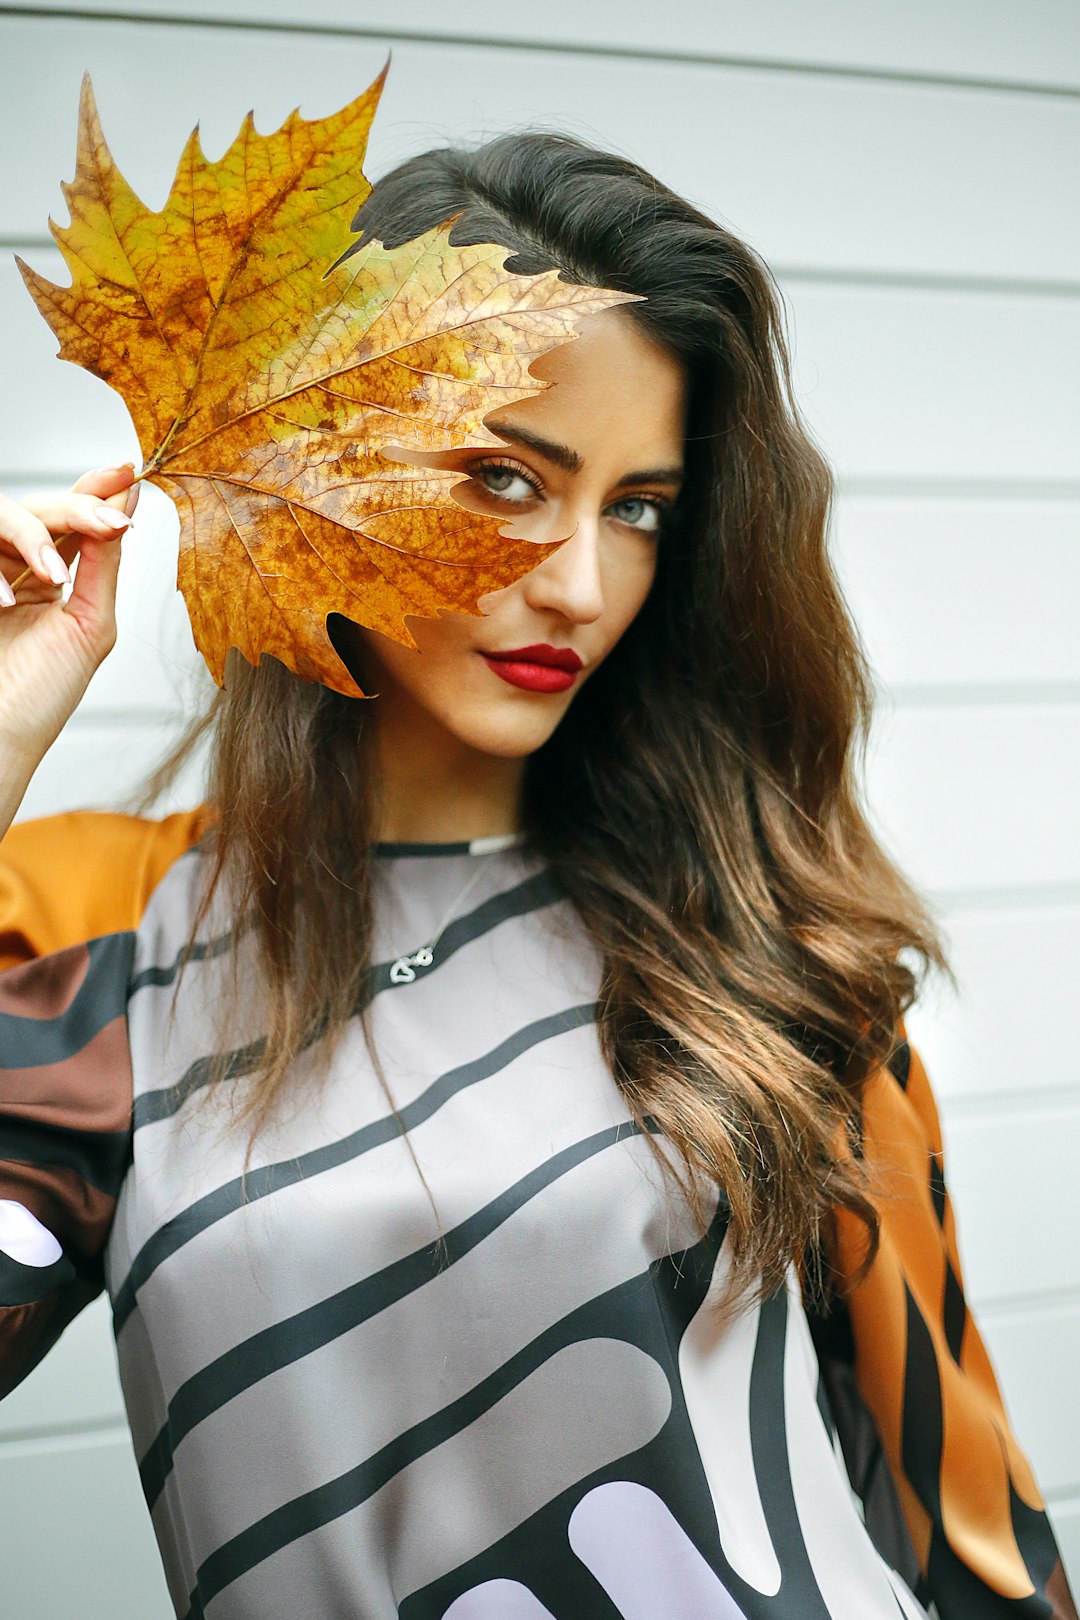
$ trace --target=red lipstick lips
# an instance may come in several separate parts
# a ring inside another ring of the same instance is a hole
[[[565,691],[572,685],[582,665],[582,659],[571,648],[557,648],[547,644],[533,644],[519,649],[493,654],[481,653],[492,671],[509,683],[526,690],[551,693]]]

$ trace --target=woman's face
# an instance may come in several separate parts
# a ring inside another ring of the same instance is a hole
[[[489,415],[486,425],[508,441],[507,448],[457,452],[451,464],[468,476],[454,497],[472,509],[512,520],[501,532],[536,542],[566,539],[563,545],[515,583],[479,599],[483,617],[450,612],[436,620],[408,617],[419,652],[376,632],[348,623],[337,636],[337,645],[365,691],[373,694],[378,728],[441,727],[469,749],[507,757],[524,756],[544,744],[585,682],[610,652],[643,605],[655,574],[664,516],[677,496],[683,459],[685,387],[681,366],[619,310],[589,316],[579,325],[579,335],[533,363],[533,375],[556,386]],[[504,657],[514,650],[540,646],[578,655],[581,668],[574,674]]]

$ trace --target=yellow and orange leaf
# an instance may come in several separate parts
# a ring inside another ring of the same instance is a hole
[[[532,360],[573,336],[581,317],[627,300],[628,294],[564,283],[554,271],[525,277],[505,270],[503,245],[452,245],[452,220],[395,249],[368,241],[327,273],[354,240],[348,223],[370,189],[361,167],[384,74],[354,102],[329,118],[307,122],[295,112],[269,137],[256,133],[250,114],[228,152],[210,163],[191,134],[163,210],[147,210],[121,176],[104,141],[88,78],[83,84],[75,181],[63,188],[72,222],[52,228],[72,275],[70,287],[58,287],[19,261],[26,285],[61,343],[60,355],[96,373],[120,393],[131,412],[144,458],[143,475],[175,499],[182,523],[178,577],[198,646],[219,685],[232,645],[254,664],[270,653],[301,677],[362,696],[327,635],[327,616],[335,612],[414,647],[404,616],[437,617],[441,609],[477,614],[479,597],[514,582],[556,548],[501,536],[500,520],[463,509],[450,494],[461,473],[394,460],[385,447],[429,453],[503,444],[484,424],[485,414],[544,388],[528,371]]]

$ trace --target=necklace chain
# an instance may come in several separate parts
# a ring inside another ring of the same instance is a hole
[[[399,956],[390,966],[390,983],[395,984],[409,983],[416,979],[416,968],[429,968],[434,960],[434,950],[455,911],[463,902],[475,886],[484,871],[482,862],[460,893],[455,897],[439,925],[435,934],[427,943],[411,954]]]

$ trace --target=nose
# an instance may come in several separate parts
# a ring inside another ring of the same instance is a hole
[[[529,605],[536,609],[555,610],[574,623],[594,623],[603,611],[603,595],[600,564],[599,531],[596,521],[581,516],[573,533],[559,548],[524,577],[524,594]]]

